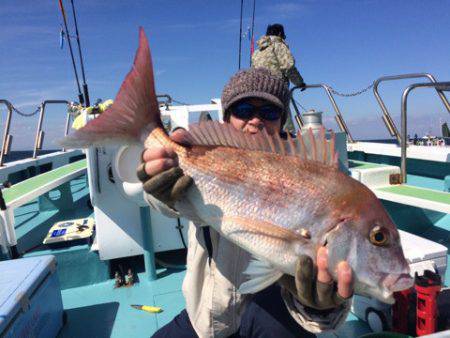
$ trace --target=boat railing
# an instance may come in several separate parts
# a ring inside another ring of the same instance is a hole
[[[35,138],[35,142],[33,152],[33,158],[36,158],[39,150],[41,150],[45,133],[42,129],[43,120],[45,113],[46,107],[50,104],[66,104],[69,109],[70,102],[66,100],[46,100],[41,103],[40,108],[39,117],[36,134]],[[71,115],[68,108],[66,120],[64,137],[68,134],[70,126],[70,121]],[[63,147],[61,151],[66,151]]]
[[[437,82],[434,76],[428,73],[412,73],[410,74],[405,74],[389,76],[384,76],[379,78],[373,82],[373,92],[376,99],[382,110],[383,114],[382,118],[391,136],[396,138],[399,143],[401,142],[401,136],[397,129],[393,120],[387,108],[378,91],[378,87],[381,82],[397,80],[409,79],[420,78],[427,78],[431,84],[437,83]],[[450,114],[450,105],[445,95],[442,90],[438,89],[438,86],[429,86],[435,88],[439,96],[447,110]]]
[[[341,131],[346,132],[348,142],[353,143],[354,140],[349,130],[341,112],[335,100],[330,87],[325,84],[310,84],[312,85],[307,85],[303,87],[295,87],[291,89],[290,93],[291,101],[296,112],[296,116],[295,117],[300,127],[304,124],[299,110],[293,96],[294,91],[299,89],[320,88],[324,89],[331,103],[336,114],[335,119]]]
[[[433,81],[430,83],[416,83],[409,86],[405,89],[402,96],[401,109],[401,142],[400,140],[401,148],[401,172],[402,182],[406,184],[407,178],[406,162],[407,156],[407,141],[408,143],[407,134],[407,101],[409,93],[414,89],[419,87],[424,88],[434,88],[437,92],[442,94],[441,99],[448,104],[448,103],[443,92],[446,91],[450,91],[450,82],[437,82]]]
[[[6,105],[8,111],[4,131],[2,142],[2,147],[0,153],[0,167],[3,166],[4,158],[9,152],[11,147],[12,137],[13,136],[9,133],[11,121],[13,110],[13,106],[8,100],[2,99],[1,98],[0,103]]]

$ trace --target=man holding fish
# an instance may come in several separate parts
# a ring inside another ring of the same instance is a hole
[[[157,332],[153,337],[194,337],[196,332],[201,337],[225,337],[234,334],[247,337],[302,337],[315,336],[300,327],[317,333],[326,330],[333,329],[345,320],[349,306],[349,299],[352,295],[351,278],[351,269],[345,261],[338,266],[338,281],[336,286],[327,269],[327,250],[324,246],[318,250],[316,268],[308,255],[301,256],[298,261],[296,278],[285,276],[279,281],[284,287],[280,293],[280,288],[274,285],[256,294],[254,298],[239,294],[239,286],[246,277],[244,271],[251,260],[250,255],[209,227],[194,227],[189,230],[189,241],[187,271],[183,287],[187,308],[170,323]],[[282,128],[286,120],[288,89],[283,79],[276,77],[263,68],[242,71],[231,78],[222,93],[222,104],[225,122],[237,129],[254,135],[266,130],[269,135],[278,134],[283,138],[287,137]],[[168,216],[178,217],[177,211],[170,208],[177,199],[181,199],[193,180],[178,167],[177,154],[169,147],[153,147],[143,152],[144,163],[138,168],[138,176],[143,181],[148,201],[154,208]],[[186,143],[184,130],[176,130],[171,137],[175,142]],[[296,319],[300,326],[292,319],[289,313]]]
[[[183,286],[187,309],[154,335],[158,337],[227,337],[231,336],[266,337],[306,337],[308,331],[316,333],[335,328],[344,321],[349,309],[349,299],[353,293],[376,298],[384,302],[393,303],[393,292],[411,287],[412,283],[408,264],[402,250],[398,231],[381,203],[369,189],[339,170],[333,135],[327,137],[323,129],[316,134],[310,129],[306,135],[299,133],[295,139],[280,130],[286,118],[288,91],[284,81],[261,68],[237,73],[224,88],[222,98],[225,123],[211,121],[189,126],[189,131],[174,133],[171,139],[164,129],[156,97],[149,44],[142,27],[139,36],[139,46],[133,65],[110,108],[82,128],[67,136],[61,145],[74,148],[97,146],[112,143],[144,144],[148,150],[143,153],[144,164],[138,170],[149,204],[166,215],[187,218],[197,225],[190,227],[186,277]],[[282,285],[281,291],[272,285],[277,282]]]

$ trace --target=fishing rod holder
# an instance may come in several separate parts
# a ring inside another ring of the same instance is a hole
[[[373,82],[373,92],[376,99],[382,110],[383,114],[382,118],[391,136],[396,138],[399,143],[401,143],[401,136],[396,127],[395,124],[378,91],[378,87],[381,82],[398,80],[418,78],[425,78],[429,80],[431,84],[436,84],[437,82],[434,76],[428,73],[413,73],[409,74],[405,74],[381,77]],[[436,89],[437,93],[442,101],[448,112],[450,113],[450,104],[447,99],[443,92],[444,90],[440,89],[439,86],[431,86]]]
[[[8,111],[4,131],[2,142],[2,146],[0,154],[0,167],[4,165],[4,158],[9,152],[11,147],[13,136],[9,133],[11,121],[13,110],[13,106],[8,100],[2,99],[1,98],[0,103],[6,105]]]
[[[416,88],[433,88],[446,97],[443,93],[445,91],[450,91],[450,81],[448,82],[443,82],[421,83],[416,83],[409,86],[405,89],[402,96],[401,107],[401,139],[400,143],[401,147],[401,174],[402,182],[406,184],[407,178],[407,169],[406,171],[407,153],[407,100],[410,92]],[[440,95],[440,96],[442,100],[442,96]]]
[[[71,116],[69,109],[70,102],[66,100],[46,100],[41,103],[40,108],[39,118],[37,128],[35,139],[35,143],[33,151],[33,157],[31,158],[36,158],[38,154],[38,150],[41,150],[45,134],[45,133],[42,129],[42,125],[45,113],[45,109],[48,104],[66,104],[67,108],[67,113],[64,137],[68,134],[70,126],[70,120]],[[62,148],[62,151],[65,151],[65,148]]]
[[[324,89],[331,103],[336,114],[335,119],[341,131],[346,133],[348,142],[353,143],[355,142],[348,128],[341,112],[335,100],[330,87],[325,84],[313,84],[311,85],[306,85],[301,87],[297,86],[290,90],[290,95],[291,101],[296,112],[296,116],[295,117],[300,127],[304,126],[304,122],[299,111],[296,103],[293,97],[294,91],[300,89],[303,91],[310,88],[320,88]]]

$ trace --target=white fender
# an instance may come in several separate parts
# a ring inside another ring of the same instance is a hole
[[[134,202],[141,207],[148,206],[143,197],[143,190],[142,183],[137,179],[136,170],[141,161],[141,155],[144,148],[142,145],[130,145],[128,146],[123,146],[118,149],[113,157],[112,168],[116,186],[122,195],[126,198]]]

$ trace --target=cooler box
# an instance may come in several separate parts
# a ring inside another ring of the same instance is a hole
[[[0,262],[0,337],[12,337],[16,338],[23,337],[56,337],[63,324],[63,308],[59,282],[56,273],[56,261],[54,256],[48,255],[47,256],[33,257]]]
[[[425,270],[429,270],[437,272],[441,277],[442,285],[445,281],[445,274],[447,267],[447,247],[441,244],[404,231],[399,230],[403,251],[406,258],[410,264],[411,274],[413,277],[416,271],[421,276]]]

